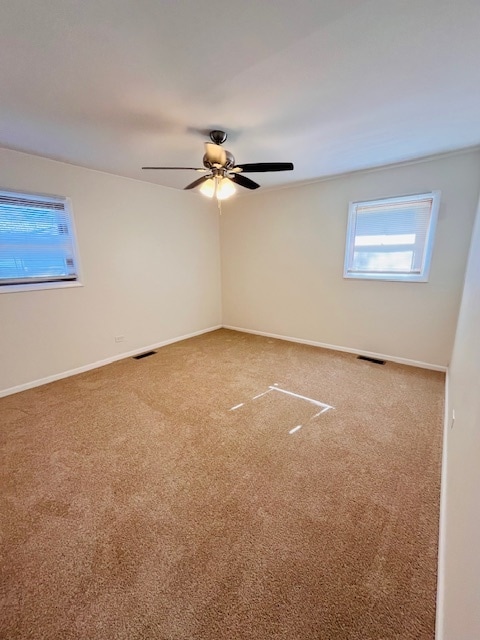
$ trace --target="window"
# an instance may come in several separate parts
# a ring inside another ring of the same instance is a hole
[[[409,281],[426,282],[428,278],[440,193],[433,192],[424,194],[361,202],[350,203],[347,235],[344,274],[345,278]]]
[[[73,224],[73,220],[68,199],[59,197],[23,194],[7,191],[0,191],[0,292],[29,289],[78,285],[78,273]]]

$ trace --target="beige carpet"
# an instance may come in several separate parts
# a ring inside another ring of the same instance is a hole
[[[151,358],[124,361],[0,400],[2,451],[2,590],[1,637],[6,639],[167,640],[273,639],[278,640],[347,640],[433,639],[444,374],[387,363],[385,367],[357,360],[355,356],[223,330],[162,348]],[[335,407],[317,415],[324,407],[298,395]]]

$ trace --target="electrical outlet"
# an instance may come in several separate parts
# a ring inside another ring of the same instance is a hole
[[[450,425],[450,428],[453,428],[455,421],[455,411],[453,408],[452,413]]]
[[[125,336],[121,335],[119,336],[115,336],[115,342],[118,343],[123,342],[125,338]]]

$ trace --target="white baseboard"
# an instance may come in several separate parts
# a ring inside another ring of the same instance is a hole
[[[271,333],[227,325],[223,325],[223,328],[282,340],[338,351],[371,357],[401,364],[437,371],[446,372],[448,367],[424,362],[383,354],[334,345],[324,343],[320,342],[275,334]]]
[[[19,385],[2,390],[0,390],[0,397],[6,396],[23,391],[68,377],[101,367],[126,358],[151,350],[157,349],[167,345],[187,339],[222,328],[222,324],[211,327],[188,334],[170,339],[130,351],[119,354],[76,368]]]
[[[417,367],[439,371],[447,371],[446,367],[398,357],[334,345],[292,337],[227,325],[217,325],[185,335],[180,336],[120,354],[79,367],[12,387],[0,390],[0,397],[6,396],[26,390],[107,365],[113,362],[136,355],[143,352],[159,348],[180,341],[223,328],[302,344],[313,346],[386,360]]]
[[[438,553],[437,578],[436,613],[435,630],[435,640],[444,640],[444,612],[445,590],[445,565],[446,543],[447,503],[447,461],[448,449],[447,445],[449,425],[449,373],[447,368],[445,387],[445,401],[444,418],[441,475],[440,511],[439,526]]]

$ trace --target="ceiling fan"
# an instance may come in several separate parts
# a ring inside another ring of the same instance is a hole
[[[258,189],[260,185],[242,174],[253,173],[279,171],[289,171],[294,169],[293,163],[286,162],[235,164],[235,159],[231,152],[220,146],[228,139],[226,132],[219,130],[211,130],[209,135],[212,142],[206,142],[202,168],[192,167],[141,167],[145,170],[175,170],[184,169],[193,170],[206,173],[183,189],[189,190],[200,186],[200,190],[204,195],[222,200],[231,196],[236,191],[235,184],[251,190]]]

